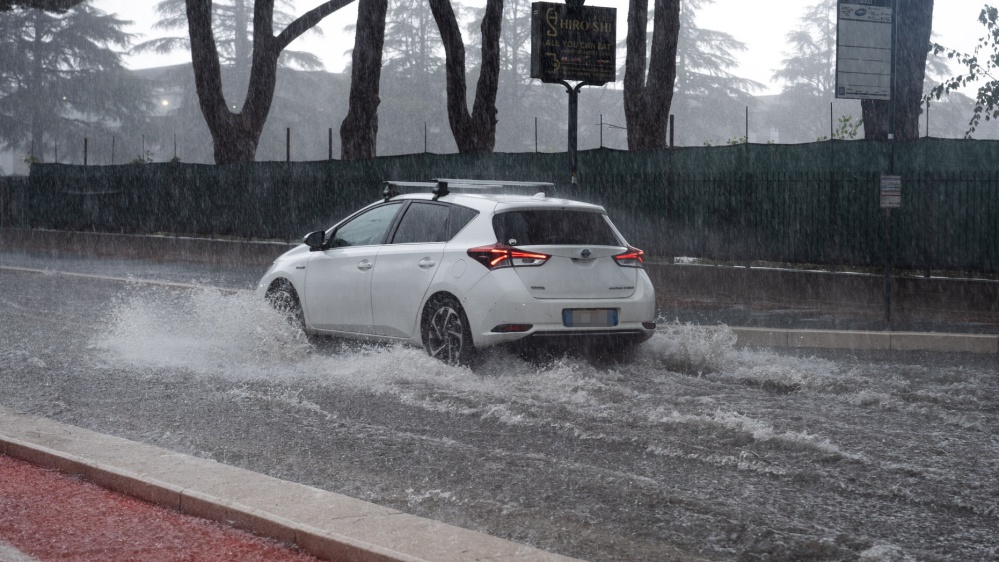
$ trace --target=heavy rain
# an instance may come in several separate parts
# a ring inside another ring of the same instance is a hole
[[[146,278],[163,284],[127,280],[127,266],[101,264],[104,278],[2,271],[4,285],[0,387],[7,407],[238,466],[590,560],[684,559],[689,560],[995,560],[997,523],[996,464],[997,430],[995,356],[920,352],[774,351],[737,347],[731,329],[671,323],[623,362],[600,362],[572,356],[530,357],[497,348],[475,369],[445,366],[416,348],[331,341],[312,346],[281,316],[243,289],[227,286],[182,287],[174,280],[184,268],[148,266]],[[49,266],[74,268],[57,260]]]
[[[914,0],[894,16],[906,30],[893,104],[837,94],[837,17],[844,1],[818,0],[795,8],[778,64],[764,76],[743,74],[754,50],[717,14],[734,0],[690,0],[662,19],[644,2],[600,2],[603,37],[563,37],[578,53],[532,53],[532,4],[523,0],[365,2],[276,2],[268,13],[274,34],[257,53],[250,1],[160,1],[142,37],[115,14],[113,1],[0,2],[0,59],[34,61],[0,70],[0,407],[224,463],[584,560],[860,561],[864,562],[999,560],[999,351],[870,349],[882,334],[940,332],[994,344],[999,330],[999,183],[996,178],[996,83],[981,78],[948,29],[961,10]],[[499,345],[482,349],[470,365],[436,360],[419,346],[312,336],[253,291],[270,263],[299,241],[383,197],[382,181],[422,182],[443,178],[551,182],[556,196],[603,205],[655,287],[655,335],[625,352]],[[746,344],[746,328],[839,331],[855,345],[803,346]],[[956,26],[990,48],[999,42],[993,9]],[[342,65],[303,48],[304,40],[345,47]],[[130,69],[137,57],[172,54],[182,61]],[[449,63],[464,59],[461,84]],[[567,67],[590,75],[545,75]],[[554,23],[563,5],[544,13]]]

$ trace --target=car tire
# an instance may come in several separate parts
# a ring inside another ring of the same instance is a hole
[[[449,365],[470,366],[477,355],[468,321],[462,308],[455,297],[447,295],[440,295],[432,298],[425,307],[421,325],[421,331],[424,347],[429,355]]]
[[[267,291],[265,297],[268,303],[276,310],[285,315],[288,322],[293,326],[300,329],[303,333],[307,335],[303,310],[297,293],[290,282],[282,279],[274,282]]]

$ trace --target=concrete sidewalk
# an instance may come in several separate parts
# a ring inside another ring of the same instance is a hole
[[[0,407],[0,453],[85,479],[99,486],[183,513],[229,525],[293,545],[320,559],[374,562],[456,561],[569,561],[573,559],[517,543],[411,515],[363,501],[222,464],[16,412]],[[40,490],[38,501],[48,501]],[[51,540],[66,540],[60,535]]]

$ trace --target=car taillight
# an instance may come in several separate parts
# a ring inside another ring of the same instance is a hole
[[[626,267],[631,267],[642,268],[644,263],[644,252],[638,248],[629,247],[626,252],[614,256],[614,260],[619,266]]]
[[[533,267],[543,265],[550,257],[549,255],[525,251],[503,244],[497,244],[473,248],[467,251],[468,255],[491,270],[504,267],[519,267],[524,266]]]

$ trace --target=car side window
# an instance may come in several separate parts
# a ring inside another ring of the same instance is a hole
[[[446,242],[447,238],[447,227],[449,212],[449,206],[444,204],[413,202],[406,211],[401,220],[393,239],[393,244]]]
[[[332,248],[351,246],[359,246],[379,244],[383,243],[386,232],[402,205],[396,202],[376,207],[365,212],[355,217],[335,231],[332,239],[328,245]]]
[[[448,241],[456,235],[479,213],[475,210],[457,205],[450,205],[450,214],[448,224]]]

